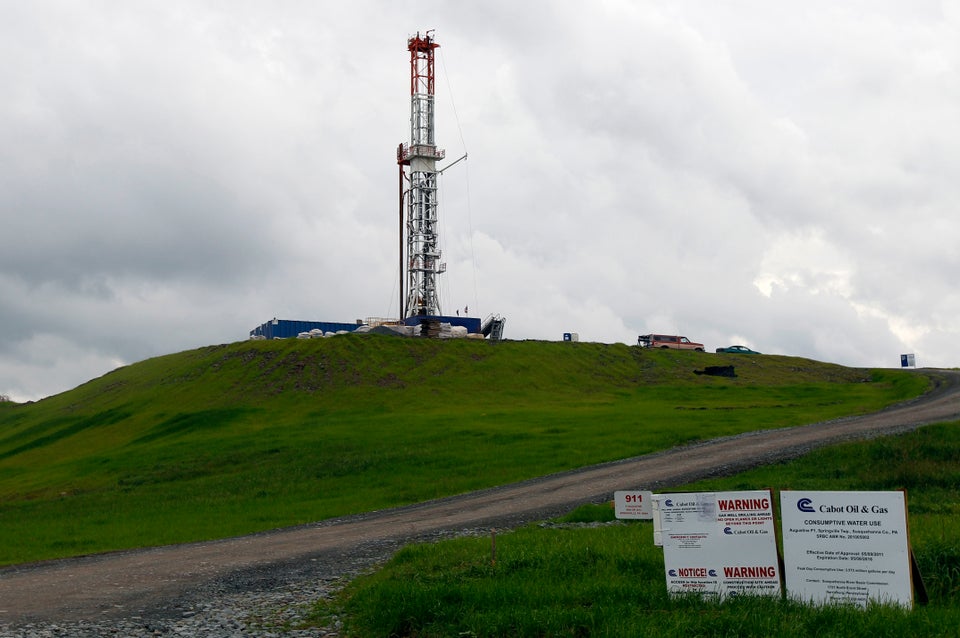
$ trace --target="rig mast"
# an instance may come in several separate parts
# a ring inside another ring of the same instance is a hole
[[[405,233],[401,232],[401,272],[406,273],[406,297],[402,285],[400,293],[403,317],[441,315],[437,286],[437,275],[445,271],[445,264],[440,261],[441,253],[438,234],[437,170],[436,161],[444,158],[444,151],[436,147],[434,125],[434,96],[435,92],[434,51],[440,46],[433,41],[431,30],[407,39],[410,55],[411,89],[410,143],[398,146],[397,159],[400,172],[400,192],[401,226],[403,222],[404,195],[406,195]],[[409,167],[408,188],[404,194],[404,166]],[[405,261],[402,243],[404,233],[406,237]]]

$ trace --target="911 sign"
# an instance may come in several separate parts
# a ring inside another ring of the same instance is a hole
[[[648,491],[616,491],[614,495],[615,511],[617,519],[653,519],[652,500],[652,493]]]

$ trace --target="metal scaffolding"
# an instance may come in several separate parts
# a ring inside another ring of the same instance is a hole
[[[437,170],[436,161],[444,158],[444,151],[436,147],[434,123],[434,51],[438,47],[429,31],[424,35],[419,34],[408,39],[408,49],[410,53],[411,91],[410,142],[398,147],[397,160],[400,170],[401,244],[401,272],[405,272],[406,292],[401,288],[400,294],[404,317],[441,315],[436,276],[445,271],[445,265],[441,261],[438,230]],[[405,254],[403,244],[404,235],[406,239]],[[406,203],[404,221],[404,199]]]

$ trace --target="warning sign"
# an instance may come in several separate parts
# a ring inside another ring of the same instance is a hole
[[[781,591],[779,565],[777,555],[772,499],[769,490],[731,492],[654,494],[655,521],[664,550],[665,572],[668,591],[673,593],[694,592],[722,597],[741,595],[779,595]]]

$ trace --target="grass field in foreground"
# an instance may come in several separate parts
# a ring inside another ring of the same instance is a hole
[[[426,500],[745,431],[782,427],[872,411],[925,391],[927,377],[897,370],[866,371],[786,356],[748,356],[645,350],[620,344],[414,340],[375,335],[347,335],[330,339],[247,342],[204,348],[152,359],[122,368],[70,391],[30,405],[0,404],[0,565],[120,549],[226,537]],[[709,365],[736,365],[736,379],[693,374]]]
[[[680,490],[713,491],[772,488],[777,495],[781,489],[908,490],[910,537],[931,602],[912,611],[877,605],[866,610],[840,606],[816,607],[781,600],[741,598],[722,603],[667,596],[662,549],[654,546],[650,522],[616,522],[600,527],[534,525],[497,535],[495,562],[490,537],[465,538],[403,548],[383,569],[355,580],[334,600],[317,603],[315,621],[320,625],[334,613],[345,623],[345,635],[368,637],[537,637],[554,636],[629,637],[654,635],[666,638],[707,637],[855,637],[956,636],[960,622],[960,464],[960,423],[925,427],[915,433],[824,449],[788,463],[764,467],[732,477],[686,485]],[[569,518],[612,520],[611,506],[583,507]]]

